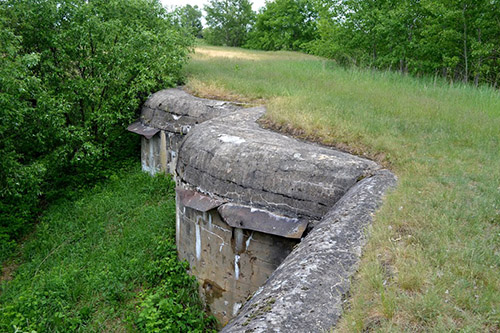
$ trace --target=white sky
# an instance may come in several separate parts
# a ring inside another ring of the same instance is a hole
[[[200,9],[203,9],[204,5],[208,3],[210,1],[206,0],[161,0],[161,1],[165,7],[180,6],[184,6],[188,4],[192,5],[193,6],[197,5]],[[261,7],[265,6],[265,0],[250,0],[252,3],[253,10],[256,11]]]

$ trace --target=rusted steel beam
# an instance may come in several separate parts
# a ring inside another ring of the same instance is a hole
[[[127,129],[129,131],[143,136],[147,139],[149,140],[150,139],[156,134],[160,131],[159,129],[143,125],[140,121],[136,121],[128,126]]]
[[[183,206],[191,208],[197,210],[201,212],[205,212],[213,209],[218,207],[224,203],[225,201],[213,198],[207,195],[205,195],[193,190],[184,189],[180,187],[176,187],[176,191],[178,199]]]
[[[288,217],[276,214],[262,209],[258,209],[247,206],[230,203],[226,203],[218,208],[218,212],[226,223],[232,227],[257,231],[289,238],[300,239],[307,226],[308,221],[301,219]]]

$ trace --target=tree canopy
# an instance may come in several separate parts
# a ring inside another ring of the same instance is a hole
[[[339,0],[335,1],[319,0],[317,4],[320,17],[318,21],[319,38],[311,44],[309,50],[314,53],[334,58],[341,63],[393,69],[418,75],[431,75],[442,76],[453,81],[472,82],[477,85],[482,82],[497,86],[500,76],[500,1],[480,0],[476,1],[466,0],[426,1],[406,0],[402,1],[388,0],[375,1],[355,0]]]
[[[202,16],[202,13],[198,6],[192,6],[188,4],[188,5],[181,7],[175,8],[174,15],[177,20],[177,22],[182,28],[187,30],[188,33],[196,37],[201,38],[202,36],[202,30],[203,28],[201,20]]]
[[[276,0],[267,3],[257,16],[255,24],[249,35],[249,39],[245,45],[250,48],[268,50],[301,50],[305,44],[315,39],[317,13],[311,0]]]
[[[208,42],[215,45],[240,46],[246,42],[248,33],[255,19],[255,14],[252,9],[251,4],[248,0],[210,0],[209,4],[205,5],[207,28],[204,35]]]
[[[135,147],[134,140],[125,131],[126,126],[132,121],[139,106],[151,92],[177,84],[181,79],[181,69],[186,60],[191,39],[180,33],[158,1],[144,0],[5,0],[0,3],[0,120],[0,163],[2,170],[0,177],[0,252],[6,253],[6,246],[23,231],[27,221],[33,218],[39,198],[69,184],[81,184],[101,177],[104,165],[124,155]]]

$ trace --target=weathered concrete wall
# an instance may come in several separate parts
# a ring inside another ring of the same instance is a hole
[[[178,89],[171,89],[154,94],[144,105],[140,121],[131,125],[130,130],[144,136],[142,148],[143,169],[152,173],[162,170],[173,174],[177,185],[177,204],[176,241],[180,258],[188,261],[192,272],[200,283],[200,292],[211,311],[223,325],[240,312],[223,330],[260,332],[275,331],[295,332],[327,329],[337,320],[341,310],[341,299],[349,287],[349,278],[355,271],[363,241],[364,229],[387,187],[394,183],[394,177],[374,162],[322,146],[297,140],[262,128],[256,122],[265,112],[265,108],[240,109],[231,103],[195,98]],[[243,304],[265,283],[263,288],[239,311]]]
[[[194,209],[183,206],[181,202],[177,207],[177,218],[176,233],[179,255],[180,259],[185,259],[189,262],[191,271],[198,279],[200,287],[200,293],[213,314],[223,326],[234,316],[252,293],[265,283],[267,279],[292,250],[299,240],[273,236],[260,232],[231,227],[222,220],[216,209],[201,213]]]
[[[257,107],[230,114],[224,117],[216,118],[199,125],[187,136],[180,151],[177,166],[177,173],[181,181],[199,188],[200,191],[215,194],[234,202],[267,209],[287,216],[310,219],[319,219],[358,181],[380,168],[375,162],[332,149],[294,139],[275,132],[263,129],[256,122],[265,112],[265,108]]]
[[[160,138],[158,133],[149,139],[145,138],[146,137],[141,137],[141,162],[142,170],[149,173],[153,175],[161,171],[160,150]]]
[[[179,89],[166,89],[153,94],[145,103],[142,108],[140,120],[130,125],[128,130],[143,136],[141,140],[141,159],[143,171],[153,174],[160,172],[165,172],[174,175],[178,150],[187,133],[197,124],[213,118],[233,112],[238,109],[237,105],[228,102],[197,98]]]
[[[396,179],[390,172],[384,170],[378,172],[373,176],[360,181],[325,215],[321,221],[283,262],[266,283],[244,306],[237,317],[223,328],[222,332],[318,332],[327,331],[336,324],[342,312],[343,300],[350,287],[350,280],[356,270],[366,238],[366,227],[371,223],[373,214],[381,203],[382,197],[388,188],[395,186]]]

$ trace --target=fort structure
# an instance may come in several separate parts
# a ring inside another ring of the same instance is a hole
[[[316,144],[302,141],[262,128],[257,121],[266,112],[264,107],[243,108],[233,103],[197,98],[179,89],[169,89],[154,93],[144,105],[139,121],[129,126],[130,131],[142,135],[141,160],[143,170],[152,174],[162,172],[171,173],[176,183],[176,240],[179,258],[189,262],[191,272],[199,281],[201,295],[209,310],[219,321],[224,332],[290,332],[327,330],[336,323],[342,312],[342,303],[350,285],[350,279],[355,272],[366,237],[366,230],[386,191],[397,183],[394,175],[372,161]]]

